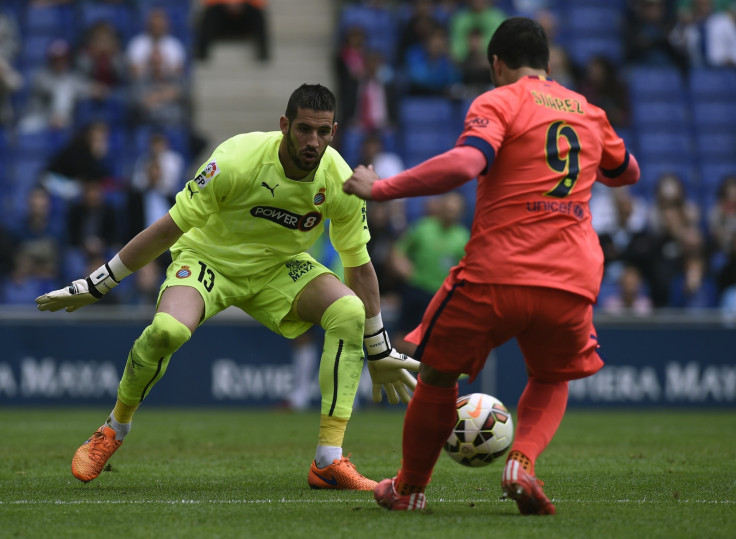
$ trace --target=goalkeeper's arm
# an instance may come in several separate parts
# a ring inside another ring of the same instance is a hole
[[[166,251],[183,233],[168,213],[129,241],[115,257],[84,279],[75,280],[64,288],[47,293],[35,299],[39,310],[57,311],[63,309],[69,312],[99,300],[110,290],[119,284],[121,280],[150,262]]]

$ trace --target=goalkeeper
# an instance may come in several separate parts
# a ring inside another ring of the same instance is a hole
[[[273,332],[294,339],[316,323],[326,330],[318,374],[322,398],[317,450],[307,477],[311,488],[372,490],[377,483],[361,475],[343,453],[342,444],[363,367],[363,348],[365,344],[375,401],[381,401],[383,388],[390,403],[408,402],[416,382],[408,370],[417,371],[419,363],[392,350],[381,320],[378,282],[366,248],[369,238],[364,201],[343,193],[342,184],[352,174],[349,166],[329,144],[336,133],[334,94],[324,86],[303,84],[291,94],[278,132],[240,134],[223,142],[178,195],[171,211],[129,241],[114,258],[86,278],[35,299],[40,310],[72,310],[97,301],[124,278],[170,249],[173,258],[159,293],[156,315],[130,349],[113,410],[100,428],[77,450],[72,460],[72,474],[84,483],[95,479],[131,429],[134,412],[165,372],[173,353],[208,319],[230,306],[239,307]],[[321,236],[325,219],[331,219],[330,238],[345,267],[345,282],[305,252]]]

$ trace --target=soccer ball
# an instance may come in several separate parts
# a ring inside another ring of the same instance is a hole
[[[493,396],[481,393],[473,393],[458,398],[456,406],[457,414],[457,422],[450,436],[444,446],[446,453],[454,460],[463,465],[471,467],[480,467],[488,465],[507,452],[513,441],[514,429],[512,417],[502,402]]]

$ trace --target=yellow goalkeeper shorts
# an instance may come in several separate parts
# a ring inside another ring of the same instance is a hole
[[[244,278],[232,279],[222,274],[210,262],[202,260],[194,251],[183,250],[177,253],[167,269],[166,278],[159,291],[159,301],[163,291],[172,286],[187,286],[197,289],[205,303],[204,315],[199,325],[230,306],[237,307],[274,332],[288,338],[295,338],[311,327],[311,323],[300,320],[292,311],[293,302],[310,281],[322,274],[335,274],[306,253],[301,253],[263,272]]]

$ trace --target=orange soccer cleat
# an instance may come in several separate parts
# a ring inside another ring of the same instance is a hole
[[[502,483],[502,487],[505,495],[510,498],[516,501],[519,510],[522,515],[553,515],[557,513],[555,507],[543,492],[542,487],[543,483],[527,472],[520,461],[511,459],[506,462],[503,474]]]
[[[323,468],[318,468],[315,461],[312,462],[308,477],[308,482],[311,488],[316,489],[366,490],[373,490],[378,483],[361,475],[347,457],[342,456],[339,460],[334,460],[332,464]]]
[[[123,442],[115,439],[115,431],[107,425],[103,425],[83,444],[78,448],[74,455],[71,466],[74,477],[86,483],[98,477],[105,465],[109,459]]]
[[[417,492],[406,495],[399,495],[396,490],[394,485],[396,477],[392,479],[385,479],[378,483],[374,491],[374,497],[379,505],[393,511],[401,510],[406,511],[423,510],[426,505],[426,499],[425,494],[421,492]]]

